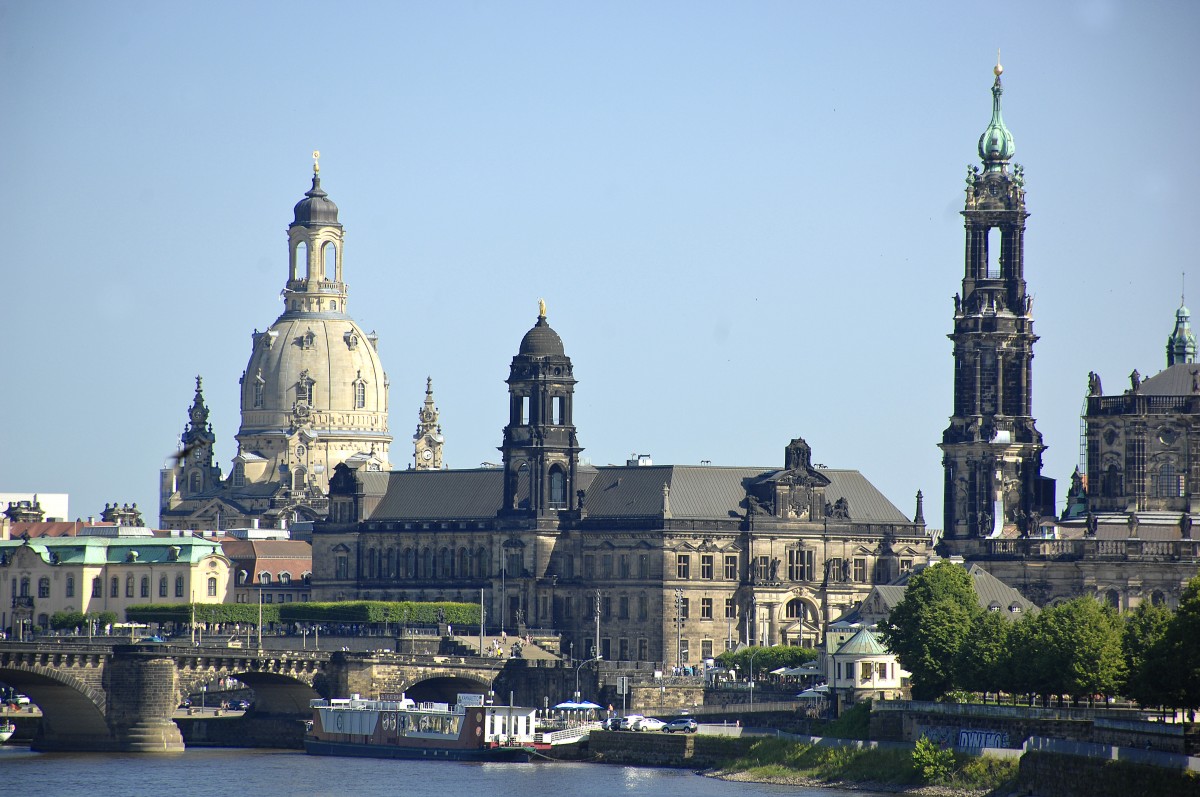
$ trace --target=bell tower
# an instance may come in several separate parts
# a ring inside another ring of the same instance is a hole
[[[1010,163],[1015,151],[1014,141],[1001,116],[1002,68],[998,62],[994,70],[992,119],[977,144],[983,168],[968,165],[965,209],[965,269],[961,292],[954,295],[954,331],[948,336],[953,342],[954,372],[954,411],[940,447],[944,454],[944,533],[946,542],[990,537],[1030,533],[1042,515],[1054,514],[1054,481],[1041,476],[1043,443],[1032,416],[1032,348],[1037,338],[1033,330],[1032,302],[1024,277],[1025,183],[1022,166]],[[973,545],[959,545],[954,552],[969,553]]]
[[[512,360],[509,379],[510,415],[501,448],[505,473],[502,515],[529,515],[540,518],[553,515],[560,511],[578,509],[577,482],[578,455],[583,449],[579,446],[573,421],[573,369],[559,336],[547,323],[545,302],[539,299],[539,314],[535,324],[522,339],[518,353]]]
[[[424,403],[419,412],[419,418],[414,438],[414,468],[418,470],[440,470],[443,466],[443,456],[442,451],[444,440],[439,421],[439,411],[435,404],[432,393],[431,377],[427,377],[427,385]]]

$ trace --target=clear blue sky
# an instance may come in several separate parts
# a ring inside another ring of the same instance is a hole
[[[70,492],[72,516],[98,515],[106,501],[137,502],[151,526],[157,522],[157,474],[184,428],[195,375],[203,375],[223,470],[228,474],[239,420],[238,387],[255,329],[266,329],[280,312],[290,209],[308,187],[312,149],[321,149],[323,185],[342,210],[351,315],[377,333],[391,384],[392,463],[406,465],[426,375],[432,375],[452,467],[495,461],[506,416],[506,368],[543,295],[579,376],[575,415],[585,456],[598,465],[649,452],[656,462],[780,466],[789,439],[806,437],[819,464],[860,469],[907,513],[920,487],[931,526],[941,527],[940,436],[951,410],[951,299],[962,279],[964,173],[990,116],[991,65],[1002,47],[1005,114],[1028,180],[1027,278],[1035,299],[1034,411],[1048,446],[1045,473],[1059,480],[1060,501],[1078,456],[1079,414],[1090,369],[1117,393],[1135,366],[1146,376],[1162,369],[1183,271],[1192,271],[1192,305],[1200,305],[1200,264],[1195,254],[1200,4],[1189,2],[826,3],[620,2],[305,3],[0,2],[0,155],[6,235],[0,364],[0,491]]]

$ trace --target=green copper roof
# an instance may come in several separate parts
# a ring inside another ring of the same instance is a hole
[[[879,656],[888,654],[887,650],[872,631],[864,628],[860,630],[843,644],[835,653],[836,656]]]
[[[1190,328],[1190,311],[1182,304],[1176,313],[1176,324],[1173,332],[1167,341],[1167,367],[1183,363],[1192,363],[1196,361],[1197,345],[1195,334]]]
[[[1003,171],[1005,164],[1015,155],[1015,143],[1012,135],[1003,122],[1001,111],[1001,96],[1003,92],[1000,76],[1004,70],[998,62],[994,70],[996,77],[992,88],[993,100],[993,108],[991,121],[979,140],[978,148],[979,154],[985,166],[985,171]]]

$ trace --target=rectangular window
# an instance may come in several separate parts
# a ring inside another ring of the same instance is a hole
[[[39,598],[50,598],[50,582],[48,578],[39,579],[38,594]]]
[[[714,575],[714,557],[710,554],[703,554],[701,557],[701,579],[711,580]]]
[[[626,579],[630,577],[630,563],[628,554],[621,554],[619,557],[619,578]]]
[[[184,597],[184,577],[181,575],[176,577],[175,584],[175,597],[180,598]]]
[[[677,578],[682,579],[686,579],[690,578],[690,554],[677,554]]]
[[[734,600],[731,598],[726,598],[724,602],[724,614],[725,618],[730,619],[736,618],[736,614]]]
[[[706,660],[713,657],[713,640],[709,639],[705,639],[701,641],[701,658]]]
[[[613,556],[610,554],[606,554],[602,556],[602,571],[601,576],[605,579],[611,579],[613,574]]]
[[[612,618],[612,598],[609,596],[604,596],[602,600],[602,619],[609,620]]]
[[[344,580],[349,578],[348,567],[348,557],[343,555],[337,557],[336,564],[335,579]]]
[[[592,555],[584,554],[583,561],[584,579],[590,579],[594,578],[595,574],[594,556]]]
[[[141,584],[141,598],[150,598],[150,582],[149,577],[143,577]]]
[[[687,598],[681,598],[679,604],[680,618],[684,620],[689,619],[690,605],[690,600]]]
[[[567,555],[565,558],[565,577],[572,580],[575,576],[575,557],[571,555]]]
[[[860,682],[870,682],[872,675],[873,667],[871,662],[862,662],[860,669]]]
[[[686,662],[690,660],[690,641],[686,638],[682,638],[680,641],[680,647],[679,656],[681,662]]]
[[[565,618],[570,619],[573,617],[573,601],[572,597],[568,596],[563,599],[563,610]]]
[[[809,549],[798,548],[788,550],[788,580],[793,581],[809,581],[814,580],[814,552]]]
[[[913,568],[913,559],[900,559],[899,568],[901,574],[910,573]]]
[[[269,604],[273,603],[273,594],[269,593],[268,592],[265,596],[265,603]]]
[[[855,558],[853,561],[853,581],[861,583],[866,581],[866,560],[863,558]]]
[[[134,577],[131,575],[126,578],[126,597],[130,598],[134,597]]]
[[[724,578],[727,580],[738,580],[738,558],[736,554],[731,555],[725,555],[724,560]]]
[[[601,639],[601,647],[600,656],[605,660],[611,660],[611,639],[606,637]]]
[[[767,582],[770,578],[771,572],[770,561],[770,557],[766,555],[755,557],[754,562],[755,579],[760,582]]]
[[[102,598],[102,580],[99,576],[93,579],[92,588],[92,598]]]
[[[115,576],[110,579],[110,597],[114,598],[119,597],[120,586],[118,577]]]
[[[637,646],[638,648],[638,660],[644,660],[648,659],[648,640],[645,638],[639,638]]]
[[[648,598],[644,595],[639,595],[637,600],[638,610],[638,620],[646,620],[648,617]]]
[[[833,582],[841,582],[845,580],[845,575],[843,571],[843,566],[842,559],[835,557],[827,561],[828,581]]]
[[[701,619],[709,620],[713,619],[713,598],[701,598]]]
[[[159,584],[159,597],[168,597],[168,582],[166,576],[161,576]]]
[[[68,576],[66,584],[66,597],[70,598],[74,597],[75,591],[75,578],[72,576]]]
[[[624,661],[628,661],[629,659],[630,648],[628,639],[623,637],[619,639],[618,647],[619,653],[619,660]]]
[[[629,619],[629,598],[626,596],[620,596],[618,603],[618,615],[619,619]]]
[[[638,579],[645,579],[649,578],[649,558],[648,554],[639,554],[638,561]]]

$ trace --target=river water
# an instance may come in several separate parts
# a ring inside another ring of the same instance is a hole
[[[230,794],[300,797],[498,797],[582,797],[618,795],[637,797],[762,797],[769,795],[806,797],[873,797],[865,792],[722,781],[683,770],[631,767],[585,763],[492,764],[314,757],[298,751],[192,749],[177,755],[160,755],[32,753],[28,748],[5,745],[0,746],[0,791],[28,797],[143,797],[147,795],[179,795],[189,797],[226,797]]]

